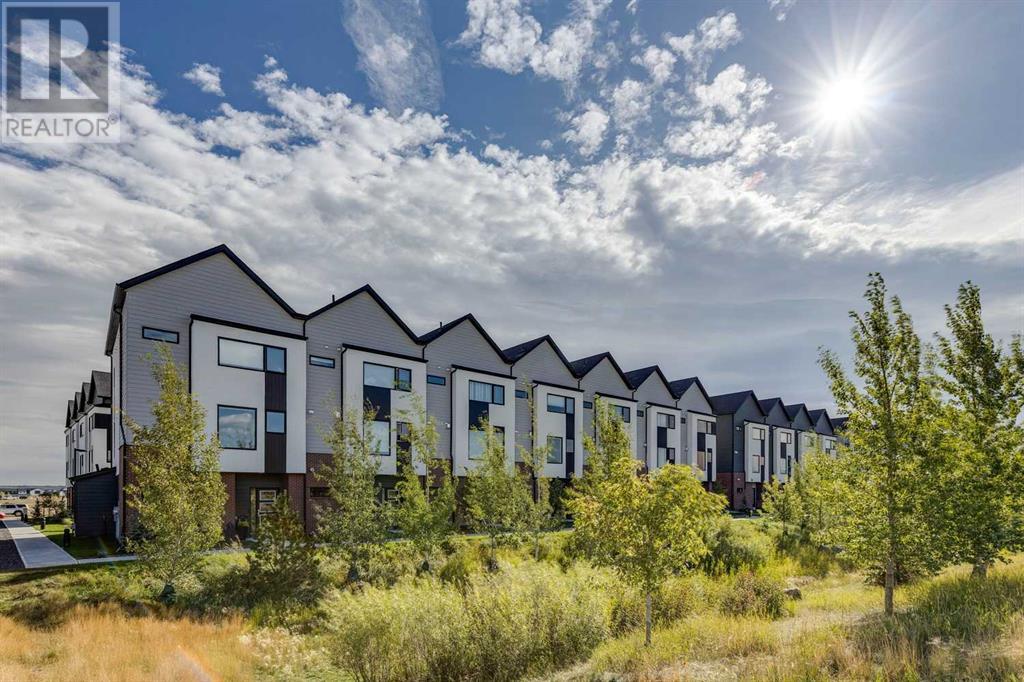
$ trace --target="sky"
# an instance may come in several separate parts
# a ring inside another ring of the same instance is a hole
[[[658,363],[670,379],[699,375],[711,394],[741,390],[824,408],[834,405],[816,358],[822,346],[850,359],[848,311],[861,308],[867,274],[878,270],[908,307],[923,338],[943,328],[943,309],[966,279],[981,285],[986,327],[1003,340],[1024,328],[1024,2],[824,3],[791,0],[688,2],[577,0],[404,0],[160,2],[121,2],[123,140],[117,145],[0,145],[0,483],[62,483],[65,404],[92,369],[108,369],[103,340],[114,283],[222,242],[227,244],[296,309],[307,312],[369,281],[417,333],[472,311],[503,348],[550,332],[571,359],[610,349],[625,370]]]

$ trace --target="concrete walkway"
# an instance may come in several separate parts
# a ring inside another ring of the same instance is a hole
[[[9,519],[3,520],[13,540],[24,565],[26,569],[49,567],[77,565],[77,560],[33,527],[21,521]]]

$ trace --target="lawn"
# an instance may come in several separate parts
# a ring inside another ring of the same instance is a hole
[[[71,521],[66,520],[61,523],[48,522],[45,529],[40,530],[44,535],[77,559],[86,559],[106,557],[117,554],[117,542],[112,538],[79,538],[72,535],[69,547],[64,547],[63,540],[64,529],[70,529],[72,525]],[[38,523],[34,526],[38,529]]]
[[[417,557],[395,542],[369,567],[358,589],[343,586],[345,569],[329,562],[324,569],[331,585],[319,603],[302,605],[286,614],[262,604],[243,604],[236,587],[244,583],[245,557],[236,554],[207,556],[199,579],[179,586],[179,603],[169,608],[155,602],[159,585],[143,583],[132,565],[104,565],[0,575],[0,637],[10,643],[0,661],[0,679],[78,680],[102,675],[107,680],[154,679],[323,679],[327,680],[548,679],[575,682],[603,679],[784,680],[1024,680],[1024,556],[994,569],[986,580],[973,579],[962,566],[897,591],[898,617],[888,622],[881,615],[882,591],[814,548],[777,549],[778,532],[758,521],[733,525],[726,554],[699,571],[670,578],[655,601],[654,645],[643,647],[643,597],[613,575],[570,556],[567,533],[552,534],[542,541],[541,562],[532,561],[529,544],[502,548],[498,573],[484,571],[478,539],[453,540],[431,576],[416,576]],[[799,600],[781,596],[783,587],[799,587]]]

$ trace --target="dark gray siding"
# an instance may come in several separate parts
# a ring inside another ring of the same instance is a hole
[[[72,503],[76,537],[94,537],[114,534],[113,508],[117,505],[117,477],[114,469],[108,469],[99,473],[87,476],[73,482]]]

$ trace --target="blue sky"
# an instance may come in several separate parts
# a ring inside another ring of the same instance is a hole
[[[64,404],[91,368],[104,368],[103,337],[113,283],[214,244],[226,241],[298,310],[310,309],[370,281],[417,332],[473,311],[504,347],[550,332],[571,358],[611,349],[626,370],[658,362],[672,379],[698,374],[713,394],[753,387],[762,396],[827,407],[832,403],[816,360],[819,345],[849,353],[847,310],[859,306],[867,272],[880,270],[907,304],[924,337],[941,327],[943,306],[966,278],[981,283],[987,323],[1003,339],[1024,327],[1024,129],[1021,125],[1024,3],[819,3],[771,0],[734,3],[474,0],[470,3],[405,0],[248,2],[121,2],[124,131],[120,145],[0,147],[0,198],[5,238],[0,246],[0,406],[0,481],[55,482],[61,478]]]

